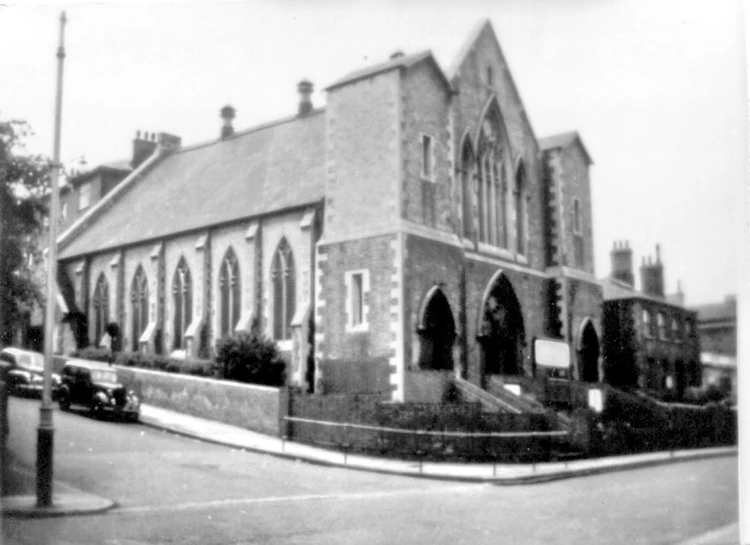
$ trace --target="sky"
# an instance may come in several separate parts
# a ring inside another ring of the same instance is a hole
[[[0,6],[0,120],[24,119],[37,133],[27,142],[27,151],[52,155],[59,12],[67,14],[61,158],[68,168],[79,168],[83,156],[89,169],[103,162],[129,158],[136,130],[179,134],[185,145],[216,139],[220,129],[219,109],[229,103],[237,109],[235,128],[240,130],[296,112],[296,83],[305,77],[315,84],[314,104],[325,105],[324,87],[349,72],[387,59],[396,49],[408,53],[431,49],[446,70],[473,29],[486,18],[492,22],[537,138],[577,129],[594,161],[591,169],[596,271],[601,278],[610,272],[610,251],[615,240],[628,240],[634,252],[636,276],[643,257],[655,255],[654,245],[660,244],[667,292],[675,292],[679,280],[689,305],[718,301],[738,290],[747,186],[747,71],[743,4],[738,0],[565,0],[360,1],[324,0],[315,2],[254,0],[229,2],[109,3],[18,5]]]

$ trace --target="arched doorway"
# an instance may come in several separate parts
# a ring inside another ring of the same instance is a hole
[[[453,314],[447,299],[440,288],[433,288],[426,296],[426,303],[423,308],[418,329],[420,341],[419,368],[431,370],[453,370],[454,366],[453,359],[453,346],[456,335]]]
[[[599,377],[598,363],[600,352],[600,348],[598,336],[594,327],[591,321],[587,319],[585,324],[581,332],[578,356],[580,379],[585,382],[599,382]]]
[[[525,337],[523,318],[520,305],[511,284],[502,273],[498,273],[492,281],[484,299],[481,313],[478,339],[481,350],[481,369],[482,381],[485,376],[498,374],[513,375],[523,374],[523,369]]]

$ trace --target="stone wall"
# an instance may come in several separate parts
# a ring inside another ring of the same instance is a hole
[[[118,368],[118,372],[132,373],[136,381],[140,382],[142,402],[151,405],[198,417],[217,421],[270,435],[278,436],[280,432],[280,390],[275,388],[154,371],[131,368]]]

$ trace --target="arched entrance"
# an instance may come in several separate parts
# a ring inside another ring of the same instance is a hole
[[[591,321],[587,319],[581,332],[578,356],[578,361],[580,376],[580,380],[587,382],[599,382],[599,375],[598,363],[600,352],[600,348],[598,336],[594,327]]]
[[[481,348],[481,369],[482,380],[487,375],[501,374],[510,375],[523,374],[523,368],[525,337],[525,333],[521,308],[512,286],[508,280],[502,273],[498,273],[492,281],[484,299],[480,319],[478,340]]]
[[[453,359],[453,346],[456,334],[452,311],[446,297],[440,288],[435,287],[427,294],[422,312],[418,330],[420,341],[419,368],[431,370],[453,370],[454,366]]]

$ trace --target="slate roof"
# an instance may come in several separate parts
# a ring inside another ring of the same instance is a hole
[[[714,303],[697,306],[693,309],[698,312],[698,320],[702,323],[707,322],[736,321],[737,317],[737,301],[733,298],[729,298],[721,303]]]
[[[345,76],[326,87],[325,90],[328,91],[359,80],[364,79],[399,68],[408,68],[426,60],[430,61],[437,70],[443,81],[448,88],[451,87],[444,73],[432,55],[431,51],[427,50],[422,52],[408,55],[403,55],[390,59],[385,62],[351,72]]]
[[[588,164],[593,164],[591,157],[583,143],[581,138],[577,131],[566,132],[537,139],[540,147],[543,151],[559,148],[565,148],[577,142],[580,146],[587,160]]]
[[[133,170],[130,164],[130,159],[123,159],[101,164],[87,171],[79,173],[68,180],[68,184],[72,186],[77,186],[86,180],[87,180],[103,170],[115,170],[125,172],[129,172]]]
[[[610,277],[601,280],[604,301],[635,299],[645,300],[655,302],[664,305],[668,305],[675,308],[685,309],[685,307],[665,298],[651,295],[626,287],[623,283]]]
[[[288,118],[238,133],[230,138],[182,149],[161,160],[120,194],[115,194],[111,208],[93,219],[90,225],[61,247],[59,258],[65,259],[220,224],[319,201],[324,197],[325,157],[325,117],[322,110],[315,110],[306,116]]]

